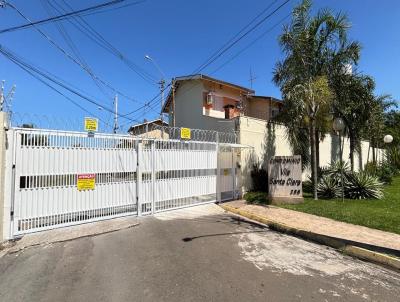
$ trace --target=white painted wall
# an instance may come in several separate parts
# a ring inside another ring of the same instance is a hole
[[[251,188],[251,183],[250,172],[254,163],[258,163],[265,168],[267,168],[268,159],[272,156],[277,155],[285,156],[289,155],[293,155],[289,144],[286,138],[285,129],[284,125],[272,124],[268,127],[268,123],[263,120],[247,117],[240,117],[239,122],[239,138],[240,144],[247,145],[253,147],[242,150],[241,155],[241,167],[243,178],[243,186],[245,191]],[[325,138],[320,144],[320,166],[327,166],[332,160],[336,160],[340,158],[339,143],[339,136],[327,134]],[[362,147],[361,158],[357,153],[355,156],[355,169],[358,170],[365,165],[368,161],[372,161],[372,148],[369,153],[369,143],[363,140]],[[344,143],[343,156],[343,160],[349,162],[349,139],[345,138]],[[383,150],[377,148],[378,160],[383,159]],[[310,172],[305,170],[303,174],[303,179],[306,179]]]

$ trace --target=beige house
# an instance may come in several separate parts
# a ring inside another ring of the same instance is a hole
[[[175,89],[175,93],[170,92],[164,105],[163,112],[169,114],[169,125],[171,126],[222,131],[227,132],[236,130],[237,117],[246,116],[263,120],[268,120],[273,116],[279,113],[283,103],[279,100],[271,97],[255,95],[254,90],[200,74],[187,76],[178,77],[173,80]]]
[[[256,95],[254,90],[200,74],[174,78],[173,82],[175,89],[173,94],[171,90],[163,107],[163,112],[169,114],[169,126],[214,130],[224,132],[236,132],[238,137],[238,143],[249,147],[240,150],[240,162],[243,190],[250,189],[250,174],[253,164],[257,164],[266,168],[268,160],[273,155],[293,155],[286,137],[284,126],[269,121],[279,113],[283,105],[282,101],[272,97]],[[336,135],[327,134],[324,141],[320,143],[320,165],[324,166],[339,158],[339,140]],[[372,153],[367,142],[362,142],[362,152],[355,159],[357,169],[364,166],[368,159],[372,160]],[[349,142],[345,139],[343,155],[344,160],[348,160],[349,148]],[[305,171],[304,178],[309,173]]]
[[[167,125],[169,124],[165,122],[160,119],[156,119],[151,121],[146,121],[146,120],[142,123],[133,125],[129,128],[128,133],[132,135],[141,137],[160,138],[168,138],[168,134],[164,132],[165,133],[162,133],[163,127],[169,126]]]

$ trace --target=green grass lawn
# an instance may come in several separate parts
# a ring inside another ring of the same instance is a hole
[[[393,180],[392,184],[385,187],[385,195],[383,199],[379,200],[350,200],[346,198],[343,203],[341,199],[321,200],[316,201],[307,195],[303,204],[291,205],[281,205],[281,207],[316,215],[331,218],[337,220],[390,232],[400,234],[400,176],[396,176]]]

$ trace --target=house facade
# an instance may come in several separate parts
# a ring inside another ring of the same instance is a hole
[[[284,156],[293,155],[289,142],[287,141],[285,127],[279,124],[271,122],[272,118],[278,114],[283,106],[282,101],[273,97],[256,95],[254,90],[204,75],[198,74],[188,76],[178,77],[173,80],[174,91],[171,90],[163,107],[163,112],[169,116],[169,126],[211,130],[222,132],[236,132],[239,144],[246,147],[238,150],[240,160],[237,164],[242,182],[241,186],[244,191],[251,189],[251,172],[255,164],[266,169],[269,158],[276,155]],[[320,166],[328,165],[332,161],[340,158],[339,139],[337,135],[328,133],[320,144]],[[373,157],[368,142],[361,142],[361,152],[355,156],[356,170],[362,167]],[[347,161],[349,152],[349,140],[344,139],[343,160]],[[303,178],[307,177],[310,171],[304,171]],[[382,158],[382,150],[377,150]]]
[[[224,132],[237,131],[237,120],[242,116],[246,116],[263,120],[267,120],[279,113],[282,103],[280,100],[270,97],[264,96],[256,96],[254,90],[207,76],[200,74],[174,78],[174,93],[170,92],[164,105],[163,112],[168,114],[169,118],[169,125],[179,127],[187,127],[199,129],[214,130]]]

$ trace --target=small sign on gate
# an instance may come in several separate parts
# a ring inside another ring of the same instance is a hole
[[[84,127],[86,132],[91,132],[89,133],[97,132],[98,130],[98,119],[96,118],[85,117],[84,123]]]
[[[191,129],[189,128],[181,128],[181,139],[191,139]]]
[[[94,190],[95,188],[95,174],[91,173],[93,174],[78,174],[77,177],[77,188],[79,191],[88,190]]]

